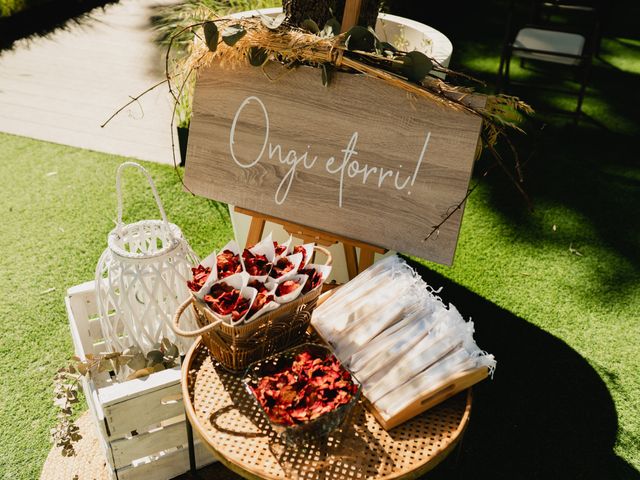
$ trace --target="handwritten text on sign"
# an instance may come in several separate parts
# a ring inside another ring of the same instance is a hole
[[[460,209],[425,243],[424,238],[466,195],[481,123],[478,117],[446,108],[427,100],[410,96],[404,91],[372,78],[337,72],[328,88],[321,85],[317,69],[300,67],[273,81],[267,80],[261,70],[249,67],[228,71],[214,66],[201,72],[196,86],[185,177],[186,186],[194,193],[309,227],[447,264],[452,262],[462,215]],[[467,97],[476,106],[483,106],[483,97]]]
[[[272,160],[276,158],[280,164],[287,165],[289,168],[279,184],[275,193],[275,202],[279,205],[283,204],[289,194],[297,168],[312,169],[318,161],[318,155],[313,155],[310,151],[310,144],[302,154],[291,148],[283,158],[283,148],[281,144],[274,144],[269,142],[270,123],[269,114],[262,100],[255,96],[250,96],[243,101],[236,113],[232,122],[229,140],[229,151],[234,162],[241,168],[251,168],[257,165],[262,159],[268,146],[268,159]],[[359,135],[356,130],[352,135],[345,149],[341,149],[342,157],[338,162],[334,156],[327,158],[324,163],[324,168],[326,172],[339,177],[339,192],[338,205],[342,208],[345,177],[356,178],[361,176],[362,184],[366,184],[371,176],[380,189],[388,178],[396,190],[402,191],[415,184],[416,179],[427,149],[431,133],[427,132],[422,150],[416,164],[414,172],[411,176],[406,176],[399,171],[382,167],[370,166],[366,163],[362,164],[352,157],[358,155],[357,144]],[[255,159],[239,159],[236,155],[234,147],[236,127],[239,119],[246,105],[252,102],[259,104],[264,114],[264,140],[262,148]],[[408,190],[406,194],[410,195],[412,191]]]

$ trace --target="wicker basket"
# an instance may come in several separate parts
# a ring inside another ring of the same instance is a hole
[[[232,326],[225,323],[202,302],[192,294],[177,310],[174,319],[173,328],[178,335],[189,337],[202,335],[203,341],[213,358],[226,368],[234,372],[243,371],[252,363],[279,352],[299,342],[308,328],[312,314],[322,290],[322,284],[292,302],[287,303],[247,324]],[[179,326],[181,316],[191,305],[194,309],[199,329],[192,331],[182,330]],[[315,246],[314,248],[327,256],[326,265],[331,266],[332,257],[329,251],[323,247]]]

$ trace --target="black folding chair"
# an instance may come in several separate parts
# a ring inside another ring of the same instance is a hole
[[[560,0],[533,1],[527,23],[522,22],[516,28],[515,11],[515,0],[511,0],[510,3],[505,36],[498,74],[497,93],[507,90],[510,85],[527,85],[531,87],[558,91],[578,96],[577,106],[574,113],[576,122],[582,113],[582,106],[591,68],[592,59],[598,48],[600,40],[600,20],[597,5],[577,2],[567,3]],[[515,82],[510,77],[510,65],[514,57],[519,58],[522,67],[527,62],[539,62],[567,67],[575,71],[580,85],[578,91],[562,89],[546,84],[533,84],[529,82]]]

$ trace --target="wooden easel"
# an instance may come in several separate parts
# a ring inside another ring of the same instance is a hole
[[[388,250],[363,242],[336,235],[331,233],[315,229],[288,221],[239,207],[234,207],[235,212],[247,215],[252,217],[246,244],[251,245],[258,243],[262,238],[267,221],[280,225],[290,234],[307,242],[313,242],[323,246],[330,246],[337,243],[343,243],[349,280],[373,264],[375,253],[385,254]],[[356,253],[356,248],[360,248],[360,258],[358,259]]]
[[[261,239],[264,232],[264,228],[267,221],[280,225],[290,234],[307,242],[313,242],[327,247],[337,243],[343,243],[346,261],[346,265],[349,279],[353,278],[358,274],[373,264],[375,253],[385,254],[388,250],[370,244],[316,229],[239,207],[234,207],[235,212],[241,213],[252,217],[246,244],[251,245],[258,243]],[[349,30],[359,20],[362,0],[346,0],[341,31],[343,33]],[[357,259],[356,248],[360,248],[360,258]]]

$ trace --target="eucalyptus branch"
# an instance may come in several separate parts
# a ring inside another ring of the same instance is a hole
[[[181,29],[172,35],[169,42],[165,56],[165,73],[170,93],[176,102],[178,101],[179,97],[174,92],[171,83],[170,69],[169,67],[171,50],[172,50],[174,42],[178,38],[185,32],[196,27],[202,26],[206,23],[211,22],[217,22],[225,19],[216,18],[218,19],[207,20],[196,22],[181,28]],[[194,32],[195,36],[198,34]]]
[[[76,454],[74,444],[83,438],[78,427],[72,420],[74,405],[79,403],[79,392],[82,378],[91,379],[96,377],[100,373],[109,371],[117,373],[122,371],[127,366],[132,373],[128,375],[127,380],[143,377],[155,372],[176,366],[179,358],[179,348],[164,337],[154,348],[145,355],[136,347],[131,347],[124,352],[112,352],[95,355],[88,353],[83,360],[77,356],[73,356],[67,366],[58,370],[54,377],[54,404],[59,410],[57,416],[57,423],[50,431],[54,445],[62,449],[62,456],[72,456]]]
[[[525,191],[521,186],[522,178],[521,166],[517,152],[511,141],[509,140],[508,136],[501,132],[503,136],[507,141],[514,155],[514,159],[515,167],[521,180],[519,182],[508,169],[504,161],[491,142],[487,137],[485,133],[482,134],[483,147],[488,149],[494,159],[494,163],[490,166],[481,174],[481,178],[485,178],[492,170],[498,166],[502,168],[512,181],[526,202],[530,211],[533,210],[533,205],[529,197]],[[438,233],[440,229],[454,214],[458,210],[462,208],[462,206],[473,192],[481,184],[479,179],[468,190],[466,194],[460,202],[456,205],[447,210],[447,214],[443,218],[441,222],[433,226],[432,229],[423,240],[425,242],[434,235]],[[530,157],[525,163],[529,163]]]
[[[432,57],[429,58],[437,68],[435,70],[446,74],[452,76],[463,78],[478,84],[482,86],[486,86],[486,82],[483,81],[465,73],[456,71],[442,65],[439,61]]]
[[[170,127],[171,136],[172,158],[173,158],[174,170],[179,180],[182,185],[187,191],[193,195],[195,195],[186,185],[183,180],[182,176],[179,172],[176,158],[175,145],[174,130],[175,116],[177,108],[179,103],[178,99],[182,96],[185,86],[190,77],[193,72],[193,69],[190,69],[184,79],[174,103],[173,110],[171,118]]]
[[[431,238],[434,234],[438,234],[440,229],[454,214],[454,213],[462,208],[462,206],[479,185],[481,180],[477,180],[473,186],[468,189],[466,194],[458,204],[448,209],[446,214],[441,221],[441,222],[433,226],[431,231],[429,233],[423,240],[424,243]],[[499,164],[495,162],[490,166],[481,174],[481,179],[487,176],[491,170],[492,170]]]
[[[168,81],[167,79],[161,81],[150,87],[138,95],[134,97],[130,97],[131,100],[114,112],[100,127],[103,128],[115,117],[130,105],[138,101],[140,98],[153,90]]]
[[[520,183],[513,175],[506,166],[506,165],[502,157],[492,144],[487,140],[486,135],[482,133],[483,142],[485,146],[489,151],[502,169],[505,173],[512,181],[516,188],[522,196],[527,204],[529,210],[532,211],[533,209],[533,204],[528,195],[522,187]]]

